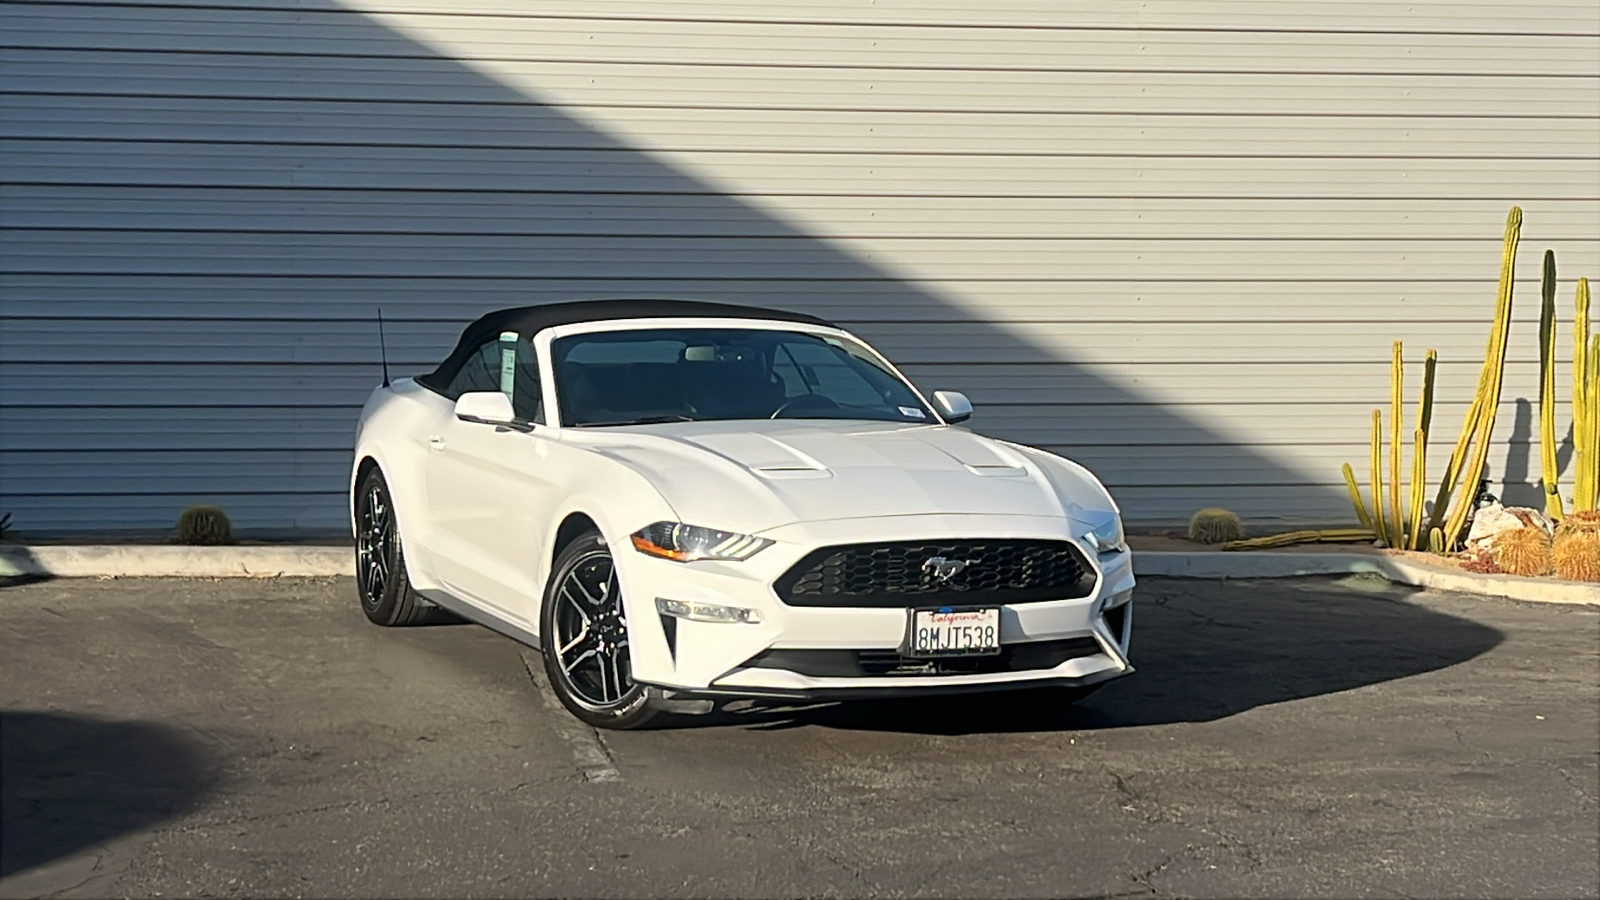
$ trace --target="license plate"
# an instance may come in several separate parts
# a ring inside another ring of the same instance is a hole
[[[978,655],[992,655],[1000,653],[999,630],[999,607],[986,608],[913,610],[909,630],[906,655],[914,657],[932,657]]]

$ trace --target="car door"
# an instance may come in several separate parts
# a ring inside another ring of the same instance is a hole
[[[524,624],[531,624],[538,608],[538,555],[551,524],[554,483],[548,462],[553,438],[545,433],[535,352],[526,339],[488,341],[458,374],[446,394],[453,400],[469,391],[506,389],[524,426],[514,427],[461,420],[450,414],[435,422],[428,436],[424,477],[434,528],[433,566],[447,590],[467,600],[490,606]]]

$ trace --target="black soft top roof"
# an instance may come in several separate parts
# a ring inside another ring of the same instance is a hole
[[[833,323],[807,314],[739,305],[672,299],[603,299],[561,302],[497,310],[484,315],[465,328],[454,351],[433,372],[416,377],[417,382],[435,390],[444,390],[471,356],[485,343],[505,332],[513,332],[528,337],[546,328],[579,323],[656,317],[735,318],[783,321],[832,327]]]

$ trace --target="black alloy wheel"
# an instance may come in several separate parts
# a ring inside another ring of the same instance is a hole
[[[633,681],[629,650],[630,646],[626,615],[610,549],[599,534],[591,531],[570,543],[557,558],[544,598],[540,631],[546,673],[556,695],[573,714],[590,725],[615,729],[637,728],[654,716],[645,687]]]
[[[426,617],[430,606],[410,589],[395,507],[382,472],[374,468],[360,481],[355,498],[356,574],[358,591],[363,611],[369,620],[383,626],[413,625]]]

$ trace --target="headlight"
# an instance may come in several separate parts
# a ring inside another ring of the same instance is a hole
[[[709,559],[738,561],[747,559],[774,542],[753,536],[670,522],[658,522],[637,531],[630,537],[636,550],[649,555],[681,562]]]
[[[1127,549],[1124,533],[1120,517],[1113,515],[1107,522],[1091,530],[1088,535],[1094,544],[1098,553],[1105,553],[1120,552]]]

